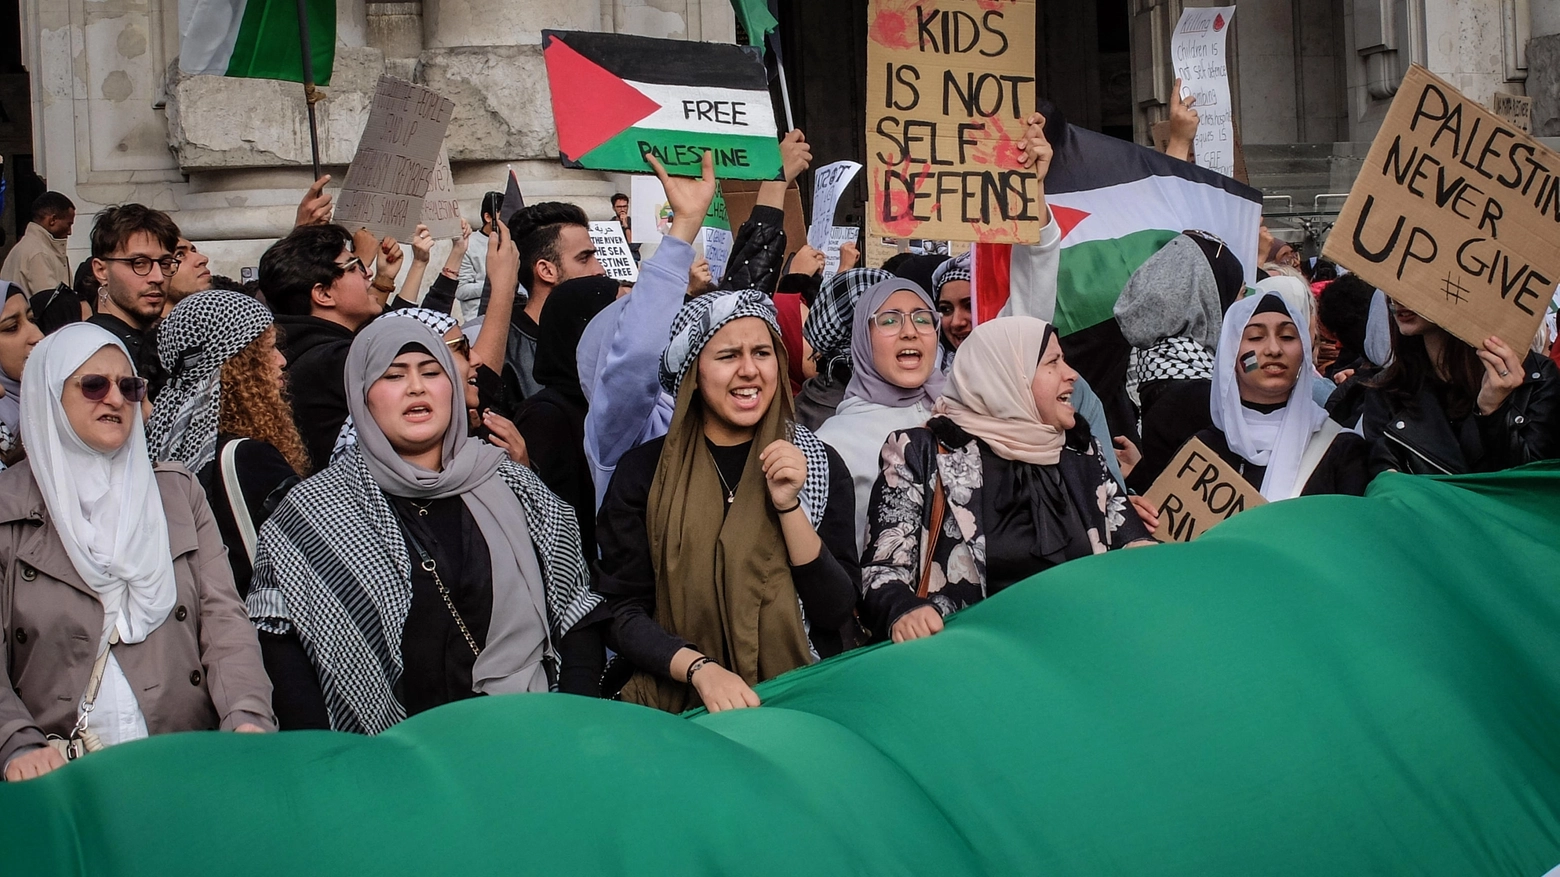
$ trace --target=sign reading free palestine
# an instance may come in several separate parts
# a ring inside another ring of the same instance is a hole
[[[729,179],[770,180],[782,176],[776,124],[761,56],[756,49],[734,45],[585,32],[543,31],[542,43],[561,158],[565,166],[642,173],[650,169],[644,155],[653,154],[672,175],[699,176],[704,150],[713,153],[716,176]]]

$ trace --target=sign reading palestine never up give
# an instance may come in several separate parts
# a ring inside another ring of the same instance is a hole
[[[561,159],[567,167],[647,173],[651,168],[643,156],[651,152],[672,175],[700,176],[703,151],[712,151],[718,178],[770,181],[781,177],[781,162],[776,125],[761,54],[755,49],[733,45],[594,33],[544,30],[542,42]]]
[[[1519,131],[1417,64],[1405,77],[1325,246],[1323,256],[1349,269],[1390,296],[1479,350],[1492,334],[1518,351],[1528,348],[1560,279],[1560,155]]]
[[[1044,219],[1037,174],[1021,166],[1018,145],[1025,133],[1024,118],[1037,111],[1038,95],[1034,72],[1036,21],[1035,0],[868,0],[866,159],[870,187],[869,236],[1006,243],[1038,243]]]

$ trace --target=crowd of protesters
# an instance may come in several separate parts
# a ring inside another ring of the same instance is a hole
[[[94,216],[90,258],[73,272],[64,249],[76,212],[64,195],[45,193],[9,259],[0,328],[0,759],[7,781],[35,778],[100,747],[171,731],[328,729],[373,734],[427,708],[478,695],[552,691],[628,701],[670,711],[759,707],[756,684],[870,642],[935,636],[949,615],[1053,566],[1096,553],[1152,545],[1158,511],[1141,497],[1186,440],[1199,438],[1271,501],[1318,494],[1361,494],[1378,473],[1486,473],[1560,455],[1560,381],[1546,335],[1468,345],[1366,284],[1263,234],[1258,253],[1237,253],[1206,231],[1179,234],[1135,272],[1114,306],[1121,342],[1084,350],[1049,324],[1060,235],[1049,219],[1037,262],[1052,269],[1010,295],[1002,316],[975,324],[969,256],[900,256],[864,267],[852,248],[825,282],[822,255],[805,246],[787,259],[785,190],[813,161],[807,141],[794,130],[782,141],[783,179],[763,184],[720,279],[693,246],[717,185],[708,155],[700,178],[671,178],[652,156],[674,218],[629,292],[604,275],[579,206],[544,201],[501,218],[502,196],[490,193],[419,301],[434,241],[424,228],[403,247],[332,223],[324,178],[304,194],[296,228],[266,251],[248,287],[220,277],[166,213],[133,203]],[[1052,156],[1042,118],[1034,116],[1018,149],[1043,182]],[[628,231],[626,197],[613,197],[614,212]]]

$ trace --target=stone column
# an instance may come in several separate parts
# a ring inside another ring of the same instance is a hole
[[[1527,94],[1533,99],[1532,116],[1534,133],[1541,136],[1560,137],[1560,4],[1551,0],[1529,0],[1530,24],[1530,39],[1527,52],[1528,76],[1526,83]]]

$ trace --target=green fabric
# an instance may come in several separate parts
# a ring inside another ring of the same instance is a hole
[[[226,74],[235,77],[259,78],[303,82],[297,10],[297,0],[248,0]],[[336,0],[305,0],[314,80],[318,86],[330,85],[336,38]]]
[[[1113,239],[1090,241],[1064,247],[1059,255],[1057,295],[1054,322],[1058,334],[1065,336],[1114,318],[1114,305],[1134,271],[1180,232],[1152,228]]]
[[[762,47],[767,34],[777,28],[778,22],[770,11],[767,0],[732,0],[733,9],[747,36],[749,46]]]
[[[1313,496],[1244,512],[1192,544],[1130,549],[1068,563],[952,618],[945,632],[925,641],[861,650],[761,685],[762,709],[682,718],[632,706],[549,694],[473,699],[419,715],[373,740],[320,732],[253,737],[213,733],[158,737],[105,751],[36,781],[0,787],[0,842],[6,874],[730,874],[1355,875],[1541,875],[1560,862],[1560,463],[1499,474],[1443,479],[1383,475],[1364,498]]]

